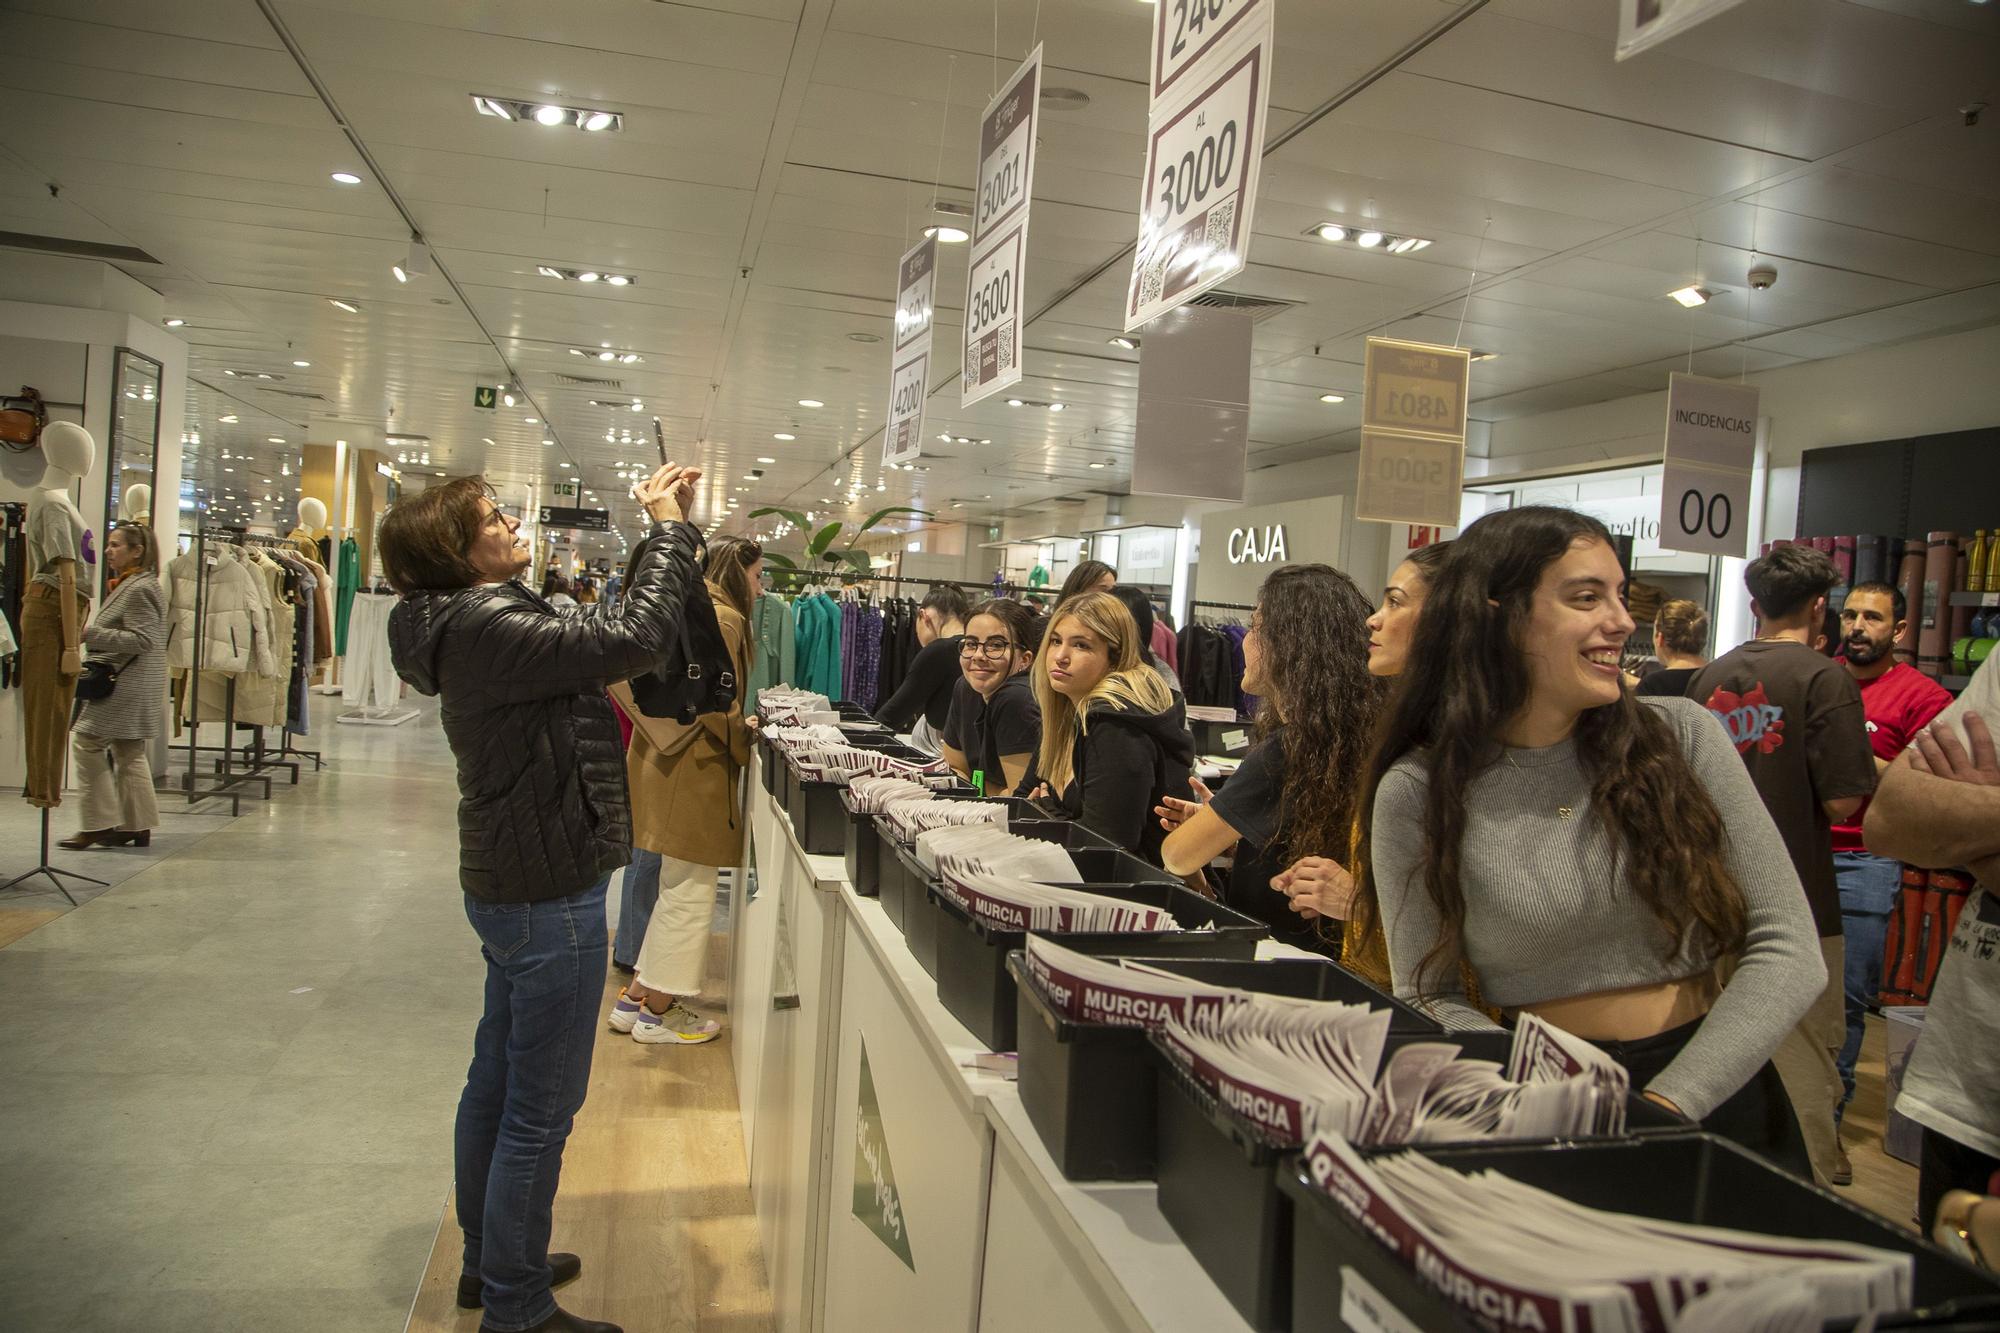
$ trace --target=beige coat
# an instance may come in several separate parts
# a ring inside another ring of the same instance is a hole
[[[636,728],[626,757],[635,847],[701,865],[732,869],[741,864],[744,814],[737,804],[738,779],[749,761],[749,731],[743,719],[741,700],[751,665],[751,642],[747,620],[729,605],[718,587],[708,584],[723,638],[729,649],[738,682],[738,700],[727,714],[704,715],[696,724],[696,735],[677,754],[664,755]]]

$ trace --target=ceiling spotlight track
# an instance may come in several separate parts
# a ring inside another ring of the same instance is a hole
[[[624,126],[622,113],[593,108],[572,107],[556,103],[531,101],[494,95],[470,94],[477,114],[513,122],[531,123],[550,128],[565,126],[590,133],[621,131]]]
[[[637,282],[635,276],[598,269],[571,269],[543,264],[537,266],[537,273],[541,276],[588,284],[601,283],[613,287],[636,286]]]
[[[402,218],[413,238],[420,238],[423,233],[412,212],[352,126],[276,8],[274,0],[254,0],[260,12],[369,173]],[[502,365],[508,383],[519,386],[521,376],[490,329],[482,321],[461,287],[441,262],[432,259],[438,277],[449,289]],[[524,387],[517,392],[546,419]],[[612,113],[618,123],[600,128],[622,128],[622,118]],[[560,436],[551,425],[550,430],[560,442]]]

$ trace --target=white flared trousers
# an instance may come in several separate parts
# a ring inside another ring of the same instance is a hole
[[[159,827],[160,819],[147,750],[147,741],[136,739],[108,740],[77,731],[71,736],[74,776],[81,790],[81,829],[88,831],[118,830],[135,832]]]
[[[684,997],[700,995],[705,974],[707,947],[715,907],[718,869],[663,855],[657,898],[638,957],[637,978],[644,990]]]

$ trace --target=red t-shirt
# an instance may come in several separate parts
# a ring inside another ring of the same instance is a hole
[[[1892,762],[1923,728],[1952,703],[1952,695],[1928,676],[1908,664],[1899,662],[1874,680],[1859,683],[1869,739],[1876,758]],[[1862,835],[1862,824],[1867,806],[1866,800],[1848,823],[1832,825],[1832,848],[1837,852],[1866,850]]]

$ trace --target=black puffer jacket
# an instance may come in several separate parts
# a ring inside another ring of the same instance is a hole
[[[560,612],[517,583],[407,594],[392,612],[388,633],[397,674],[422,694],[440,696],[443,727],[458,765],[461,887],[467,895],[488,902],[538,901],[577,894],[631,859],[631,823],[624,750],[606,687],[657,666],[676,637],[687,598],[706,595],[699,564],[700,535],[689,523],[655,524],[637,556],[623,601],[615,612],[593,606]]]

